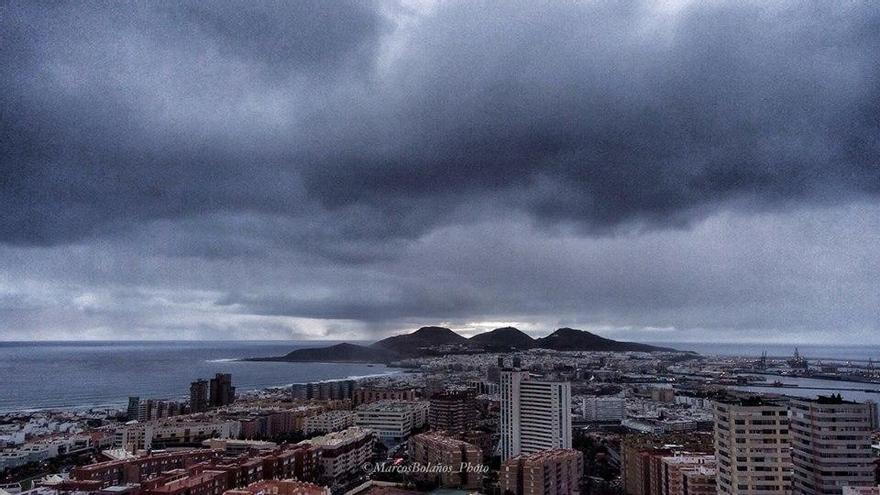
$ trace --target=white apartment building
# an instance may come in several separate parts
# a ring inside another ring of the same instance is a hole
[[[304,430],[306,434],[311,434],[319,432],[332,432],[342,430],[355,425],[357,417],[356,413],[352,411],[340,410],[334,410],[306,418],[304,424]]]
[[[362,405],[356,411],[357,416],[356,421],[357,426],[367,428],[375,432],[382,441],[388,443],[396,443],[405,440],[411,433],[415,429],[423,427],[427,423],[429,408],[429,401],[404,401],[385,400]]]
[[[839,396],[792,400],[790,407],[791,429],[791,456],[794,467],[793,492],[798,495],[842,495],[844,486],[867,487],[875,485],[874,460],[871,448],[871,405],[841,400]]]
[[[544,450],[571,448],[571,388],[569,382],[547,382],[531,379],[529,372],[516,368],[504,368],[500,374],[501,405],[500,426],[500,444],[502,461],[523,454],[530,454]],[[516,359],[513,364],[518,364]]]
[[[84,435],[74,435],[69,437],[56,438],[27,443],[13,448],[0,451],[0,471],[5,469],[18,467],[33,462],[42,462],[59,456],[85,452],[93,447],[90,436]]]
[[[717,490],[720,495],[783,495],[791,493],[792,464],[790,451],[788,410],[785,405],[758,397],[718,401],[713,404],[715,439],[715,449],[717,464]]]
[[[625,399],[618,397],[587,397],[582,400],[583,417],[586,421],[601,422],[619,422],[625,417]]]
[[[301,444],[309,444],[321,449],[322,476],[331,483],[339,480],[343,480],[355,474],[362,474],[363,465],[371,459],[375,435],[371,430],[359,427],[351,427],[342,431],[330,433],[326,435],[320,436],[301,442]]]
[[[223,421],[201,422],[167,420],[169,421],[154,421],[142,423],[136,422],[131,422],[115,430],[113,448],[120,448],[125,450],[154,448],[154,444],[162,446],[184,445],[195,444],[211,438],[234,438],[238,436],[240,429],[240,423],[236,421]]]

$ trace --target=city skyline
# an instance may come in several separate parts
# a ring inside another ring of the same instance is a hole
[[[233,3],[113,4],[8,2],[0,6],[3,69],[0,73],[0,202],[0,340],[374,340],[433,324],[469,335],[509,325],[540,337],[560,327],[580,328],[612,339],[642,342],[773,342],[791,344],[880,343],[880,102],[880,4],[810,5],[781,2],[487,3],[408,1],[304,2],[241,6]]]

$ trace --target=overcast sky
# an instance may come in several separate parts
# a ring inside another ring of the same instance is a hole
[[[436,323],[469,333],[510,324],[540,337],[563,325],[587,329],[609,337],[645,341],[758,341],[794,343],[880,343],[880,2],[612,2],[598,1],[386,2],[302,0],[295,2],[2,2],[0,14],[0,340],[81,339],[371,339]]]

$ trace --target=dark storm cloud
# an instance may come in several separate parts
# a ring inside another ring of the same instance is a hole
[[[797,201],[836,201],[880,191],[878,164],[880,15],[875,4],[685,4],[665,8],[641,3],[442,3],[423,17],[398,9],[360,3],[307,2],[294,4],[119,4],[55,5],[8,3],[3,7],[3,198],[8,210],[0,225],[1,238],[11,243],[54,244],[150,220],[225,211],[258,211],[291,216],[343,211],[330,221],[342,221],[361,208],[384,219],[377,238],[412,237],[451,220],[465,201],[485,201],[523,210],[542,220],[576,222],[593,229],[627,223],[677,224],[720,204],[741,199],[758,206]],[[363,236],[354,229],[340,229],[339,238]]]
[[[315,77],[317,86],[369,65],[385,20],[366,3],[299,2],[295,5],[243,8],[242,4],[213,4],[208,12],[200,2],[157,5],[123,3],[49,6],[30,3],[8,3],[3,6],[2,124],[0,146],[3,176],[0,187],[7,213],[0,224],[0,238],[11,243],[55,244],[158,218],[175,218],[217,211],[295,211],[301,202],[294,172],[281,157],[293,143],[272,120],[273,91],[281,87],[288,91]]]
[[[757,335],[769,328],[801,335],[835,326],[852,333],[877,330],[876,246],[880,226],[857,217],[875,214],[880,181],[880,7],[877,3],[677,2],[429,2],[398,5],[390,2],[207,3],[5,3],[0,6],[0,335],[55,335],[61,327],[94,338],[111,338],[118,329],[132,336],[242,337],[357,335],[446,321],[456,325],[515,319],[530,328],[591,324],[610,329],[671,328]]]
[[[281,4],[238,1],[208,3],[193,1],[163,5],[164,21],[172,26],[179,25],[177,32],[185,36],[195,32],[215,41],[222,56],[242,59],[247,62],[260,61],[268,71],[279,73],[290,71],[325,71],[336,67],[345,62],[354,62],[358,68],[367,69],[375,47],[376,37],[385,24],[377,12],[375,3],[350,1],[336,2],[307,1]]]
[[[395,205],[395,212],[407,213],[433,197],[449,202],[457,195],[499,198],[544,219],[571,220],[600,227],[632,220],[663,224],[686,217],[703,207],[742,198],[755,205],[773,205],[790,200],[833,201],[878,191],[878,116],[880,112],[880,81],[875,53],[880,46],[880,23],[876,6],[867,4],[836,12],[833,6],[692,5],[673,15],[653,12],[646,5],[556,4],[507,9],[505,3],[441,5],[409,41],[413,43],[392,71],[388,99],[395,103],[353,139],[343,133],[334,138],[341,146],[364,143],[305,173],[308,187],[330,207],[355,203]]]

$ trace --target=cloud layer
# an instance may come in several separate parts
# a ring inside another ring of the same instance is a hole
[[[213,4],[156,5],[85,3],[49,6],[17,3],[1,5],[0,196],[0,338],[136,338],[260,338],[285,336],[367,338],[417,324],[442,322],[474,329],[486,322],[511,321],[538,332],[565,322],[634,338],[739,339],[807,339],[833,331],[852,336],[877,332],[877,259],[871,248],[880,236],[876,213],[880,181],[880,7],[869,2],[835,6],[761,2],[697,3],[512,2]]]

